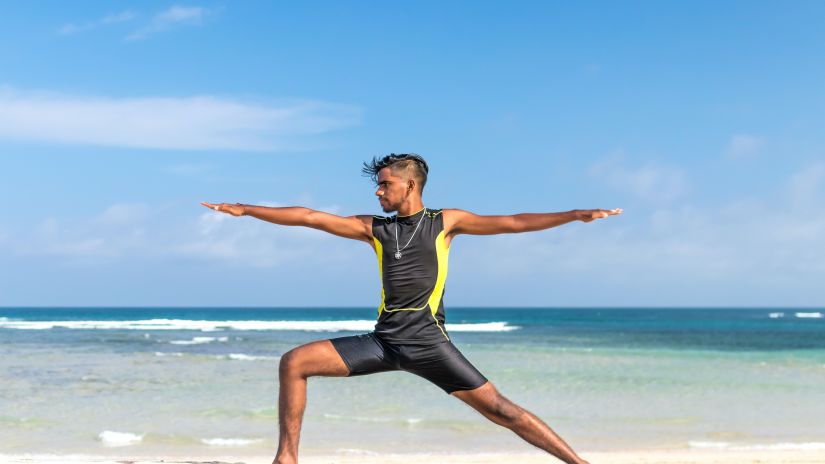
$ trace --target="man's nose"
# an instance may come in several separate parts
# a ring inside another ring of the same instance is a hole
[[[379,189],[375,192],[376,196],[382,196],[384,193],[385,192],[381,189]]]

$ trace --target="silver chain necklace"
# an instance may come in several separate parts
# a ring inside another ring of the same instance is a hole
[[[394,219],[395,227],[395,233],[396,245],[397,250],[394,255],[395,259],[401,259],[402,255],[401,250],[405,249],[411,242],[411,241],[414,236],[416,231],[423,221],[423,219],[427,212],[426,211],[426,207],[422,209],[424,212],[421,218],[415,228],[410,238],[407,243],[404,247],[399,248],[398,235],[398,215],[396,215]]]

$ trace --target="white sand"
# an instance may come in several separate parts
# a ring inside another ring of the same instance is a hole
[[[581,453],[592,464],[825,464],[825,451],[729,451],[707,450],[676,450],[672,451],[637,451]],[[504,453],[500,454],[474,454],[428,455],[423,454],[351,456],[301,456],[300,464],[406,464],[415,463],[438,464],[530,464],[562,462],[549,455],[533,453],[527,454]],[[272,456],[248,457],[217,456],[199,457],[148,457],[130,458],[127,454],[117,458],[70,455],[33,455],[10,455],[0,456],[0,462],[17,464],[32,463],[54,464],[58,463],[75,464],[236,464],[271,464]]]

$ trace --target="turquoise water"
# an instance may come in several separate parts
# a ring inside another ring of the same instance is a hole
[[[821,397],[825,382],[825,319],[822,311],[793,309],[624,309],[448,308],[447,327],[455,344],[506,396],[540,416],[576,449],[588,451],[642,448],[825,448],[825,403]],[[277,448],[277,370],[279,357],[292,347],[310,341],[368,331],[376,312],[371,308],[0,308],[0,455],[20,453],[142,455],[268,454]],[[394,371],[356,378],[310,378],[301,450],[310,453],[531,451],[532,447],[422,379]]]

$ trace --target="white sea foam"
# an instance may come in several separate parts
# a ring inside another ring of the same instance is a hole
[[[212,355],[211,357],[215,359],[227,360],[246,361],[277,360],[281,358],[278,356],[265,356],[251,355],[240,353],[231,353],[227,355]],[[181,352],[170,352],[166,353],[157,351],[153,354],[158,357],[182,357],[188,354]]]
[[[490,322],[488,323],[466,323],[446,324],[446,330],[454,332],[504,332],[516,330],[520,328],[519,326],[512,326],[505,322]]]
[[[379,456],[382,454],[377,452],[363,449],[353,448],[340,448],[336,450],[336,453],[341,454],[347,455],[366,456]]]
[[[349,416],[340,415],[336,414],[324,413],[323,417],[330,419],[339,420],[355,421],[370,422],[391,422],[395,419],[384,417],[371,417]]]
[[[261,442],[264,440],[260,439],[232,438],[214,438],[210,439],[201,439],[201,442],[207,445],[214,446],[244,446]]]
[[[74,453],[58,454],[23,453],[21,454],[0,454],[0,463],[34,462],[39,463],[54,463],[58,464],[90,462],[114,463],[114,461],[109,461],[106,456]]]
[[[795,315],[798,318],[823,318],[823,313],[819,312],[796,312]]]
[[[384,417],[371,417],[343,415],[324,413],[323,416],[328,419],[364,422],[376,422],[380,423],[399,422],[403,422],[409,425],[414,425],[420,423],[424,419],[418,418],[412,418],[400,419]]]
[[[194,337],[190,340],[180,340],[170,341],[169,344],[182,345],[190,345],[203,344],[210,343],[215,341],[222,342],[228,342],[228,337]]]
[[[232,330],[267,331],[289,330],[294,331],[329,332],[347,331],[364,332],[372,330],[375,324],[374,320],[309,321],[283,321],[237,320],[211,321],[203,320],[169,319],[127,320],[87,320],[25,321],[0,319],[0,328],[28,330],[45,330],[57,328],[74,329],[150,330],[192,330],[209,331]],[[446,330],[457,332],[505,332],[520,329],[505,322],[488,322],[486,323],[446,323]]]
[[[155,356],[161,357],[165,357],[170,356],[179,357],[184,356],[184,353],[180,352],[172,352],[168,353],[158,352],[154,352]]]
[[[714,442],[694,441],[690,441],[688,445],[692,448],[700,448],[705,449],[709,448],[718,449],[726,449],[730,447],[730,443],[726,442]]]
[[[270,360],[275,360],[280,358],[276,356],[260,356],[250,355],[239,353],[231,353],[225,356],[221,355],[220,358],[226,359],[244,361]]]
[[[103,431],[98,435],[98,439],[106,446],[124,446],[133,445],[141,442],[144,436],[132,433],[108,431]]]
[[[692,448],[713,449],[721,449],[735,451],[781,451],[802,450],[806,451],[819,450],[825,450],[825,442],[790,443],[786,442],[767,444],[735,444],[727,442],[718,442],[690,441],[688,445]]]
[[[770,319],[771,318],[783,318],[785,314],[782,312],[773,312],[769,314]]]

